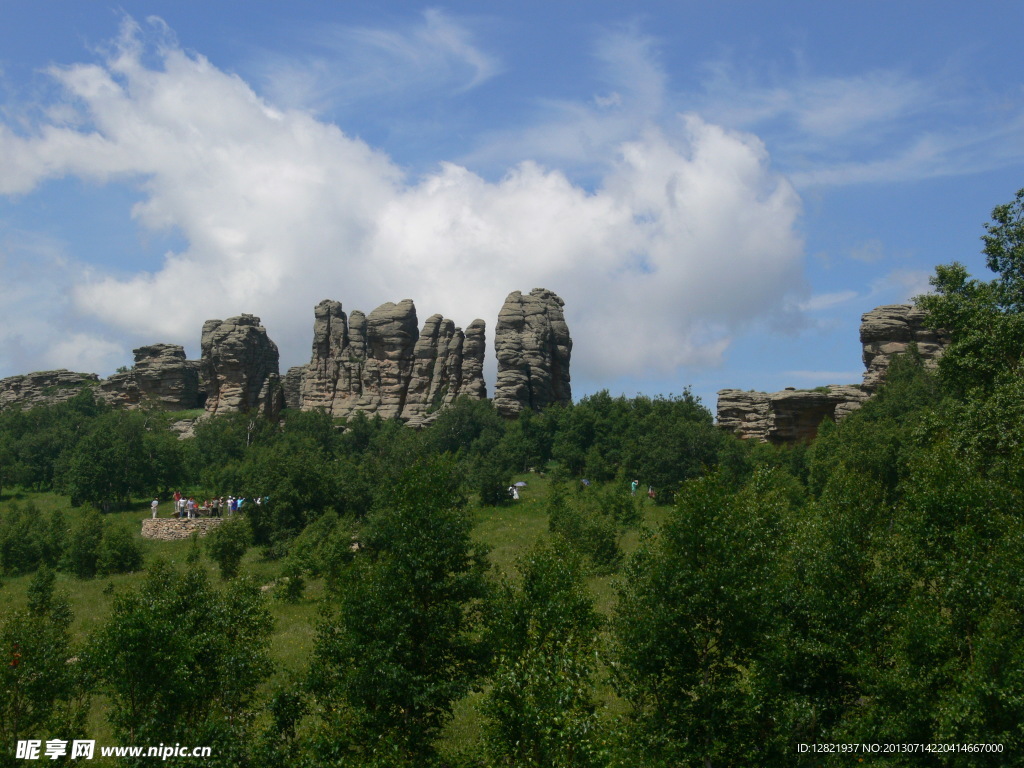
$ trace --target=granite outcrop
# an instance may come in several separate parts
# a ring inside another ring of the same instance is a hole
[[[868,392],[874,393],[884,381],[886,372],[893,358],[908,351],[911,344],[916,345],[917,352],[927,367],[935,367],[949,341],[946,333],[926,327],[924,323],[926,313],[915,305],[882,305],[862,315],[860,338],[863,350],[862,357],[866,371],[861,386]]]
[[[848,385],[831,385],[816,390],[800,390],[790,388],[774,393],[726,389],[718,392],[717,421],[719,426],[742,437],[775,443],[805,442],[814,438],[823,419],[839,420],[858,408],[869,395],[859,387]]]
[[[324,299],[314,310],[313,344],[310,364],[290,369],[286,377],[286,393],[289,406],[306,410],[321,409],[333,416],[343,418],[360,411],[386,418],[399,418],[413,426],[422,425],[462,395],[482,400],[487,394],[482,372],[485,343],[485,326],[483,320],[473,320],[465,333],[450,320],[437,314],[430,316],[419,330],[414,302],[407,299],[396,304],[387,302],[366,315],[357,309],[347,317],[340,302]]]
[[[205,390],[200,387],[200,362],[187,360],[183,346],[168,344],[153,344],[133,350],[134,364],[131,370],[113,375],[99,383],[98,392],[101,398],[112,404],[131,409],[146,406],[169,411],[191,410],[201,407],[205,398]]]
[[[40,405],[64,402],[74,397],[85,387],[97,386],[99,378],[96,374],[75,372],[65,369],[58,370],[37,372],[0,379],[0,410],[10,407],[16,407],[27,409]]]
[[[835,385],[809,390],[790,388],[773,393],[727,389],[718,391],[717,422],[719,426],[743,438],[783,444],[809,441],[815,437],[823,419],[839,421],[857,409],[879,389],[894,357],[908,352],[913,343],[927,366],[935,366],[948,342],[947,334],[925,327],[925,312],[912,305],[887,305],[878,307],[862,315],[860,330],[862,357],[866,369],[862,384]]]
[[[87,386],[106,403],[130,409],[150,407],[168,411],[204,410],[200,420],[219,414],[245,412],[276,418],[284,407],[299,410],[321,409],[333,417],[346,418],[357,412],[399,419],[414,427],[427,425],[460,397],[481,400],[488,396],[483,370],[487,343],[485,321],[475,319],[463,330],[441,314],[430,315],[420,328],[413,301],[382,304],[367,315],[357,309],[346,315],[340,302],[325,299],[315,306],[311,362],[279,372],[279,351],[256,315],[244,314],[224,320],[207,320],[202,329],[200,360],[189,360],[182,345],[154,344],[134,349],[134,365],[101,381],[97,375],[61,370],[34,373],[0,380],[0,407],[28,407],[67,400]],[[525,408],[538,410],[550,404],[571,402],[569,367],[572,343],[563,313],[563,301],[551,291],[537,288],[525,296],[515,290],[501,308],[495,342],[498,361],[498,388],[494,404],[504,416],[514,416]],[[187,413],[188,419],[180,422],[181,435],[190,434],[195,420]]]
[[[526,295],[517,290],[510,293],[501,308],[495,330],[495,347],[498,363],[494,402],[495,407],[503,416],[512,417],[527,409],[539,410],[551,404],[571,402],[570,365],[572,342],[563,312],[564,301],[548,289],[536,288]]]
[[[205,412],[209,417],[221,413],[252,413],[276,419],[284,405],[284,393],[279,374],[279,350],[255,315],[243,314],[226,320],[207,320],[202,328],[200,372],[206,388]]]

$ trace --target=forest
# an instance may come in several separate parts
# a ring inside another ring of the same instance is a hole
[[[279,424],[236,414],[200,422],[192,439],[178,440],[164,412],[110,410],[85,390],[68,403],[0,414],[0,765],[15,765],[18,740],[87,739],[121,745],[210,745],[204,765],[527,767],[921,765],[979,766],[1024,764],[1024,379],[1024,190],[995,209],[982,238],[990,278],[974,278],[958,263],[936,267],[931,292],[915,300],[952,341],[935,370],[912,353],[896,359],[879,394],[839,424],[825,421],[811,444],[783,447],[741,441],[715,427],[710,412],[689,393],[665,397],[595,395],[506,421],[485,401],[461,401],[422,431],[358,415],[341,424],[320,412],[287,412]],[[261,497],[203,539],[145,542],[138,531],[155,495],[166,517],[174,490],[191,495]],[[878,746],[869,753],[799,751],[814,744]],[[508,496],[513,482],[524,482],[521,501]]]

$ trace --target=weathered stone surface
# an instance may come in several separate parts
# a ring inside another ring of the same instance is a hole
[[[270,340],[258,317],[247,314],[225,320],[209,320],[203,325],[201,370],[208,389],[205,407],[207,415],[240,412],[254,412],[275,419],[283,405],[283,391],[279,377],[279,354],[277,346]]]
[[[886,372],[894,356],[905,353],[912,343],[917,345],[917,349],[926,365],[935,366],[949,340],[946,334],[924,327],[925,312],[913,305],[901,304],[880,306],[863,315],[860,330],[860,338],[863,349],[863,361],[866,369],[862,386],[869,392],[874,393],[884,380]]]
[[[222,523],[223,518],[195,518],[191,519],[163,518],[151,519],[143,519],[141,535],[143,538],[161,540],[178,540],[189,539],[194,532],[201,537],[206,535],[214,528]]]
[[[552,403],[571,403],[570,366],[572,342],[563,314],[564,301],[550,290],[537,288],[524,297],[518,290],[510,293],[500,311],[495,331],[495,345],[498,362],[498,369],[494,400],[495,408],[504,416],[511,417],[526,409],[539,410]]]
[[[745,439],[753,439],[776,443],[806,442],[814,438],[823,419],[838,420],[857,408],[868,395],[858,387],[832,385],[825,391],[788,389],[774,393],[734,390],[723,390],[718,393],[718,425]]]
[[[483,399],[487,397],[486,385],[483,375],[483,368],[486,349],[486,327],[483,320],[477,319],[469,324],[466,329],[462,353],[462,384],[458,394],[467,396],[473,399]]]
[[[383,418],[398,417],[416,426],[463,393],[483,398],[486,390],[482,378],[484,324],[478,320],[471,324],[471,357],[467,366],[465,359],[466,336],[452,321],[435,314],[426,320],[422,332],[418,330],[415,306],[410,299],[396,304],[387,302],[366,316],[355,310],[347,319],[339,301],[323,301],[315,308],[314,337],[311,360],[301,373],[299,407],[305,410],[321,408],[335,417],[347,417],[356,411],[378,414]]]
[[[830,385],[825,392],[788,389],[772,394],[729,389],[718,392],[717,419],[719,426],[744,438],[781,443],[804,441],[813,439],[822,420],[828,417],[838,422],[857,409],[878,390],[894,356],[907,352],[911,344],[915,344],[926,365],[936,365],[948,341],[947,335],[924,327],[925,312],[911,305],[888,305],[878,307],[863,315],[860,334],[866,371],[862,385]]]
[[[98,385],[99,381],[97,374],[73,372],[65,369],[37,372],[0,379],[0,410],[10,407],[27,409],[41,405],[61,402],[71,399],[85,387]]]
[[[302,381],[308,367],[307,365],[302,365],[289,368],[285,375],[284,382],[284,399],[286,408],[299,410],[301,408],[302,398]]]
[[[366,319],[366,359],[362,372],[362,396],[359,403],[377,404],[375,412],[385,419],[398,417],[403,411],[412,373],[414,348],[418,339],[418,326],[414,303],[407,299],[396,304],[388,302],[375,309]]]
[[[155,344],[133,349],[135,363],[131,371],[112,375],[100,385],[101,396],[112,404],[129,408],[148,406],[170,411],[188,410],[200,407],[199,362],[187,360],[182,346],[168,344]]]
[[[452,321],[435,314],[426,320],[414,347],[412,370],[404,405],[401,414],[405,420],[422,416],[440,409],[449,393],[452,376],[456,376],[455,385],[461,377],[461,358],[464,336],[461,330],[456,328]],[[460,361],[457,367],[451,364],[449,356]]]
[[[860,408],[863,403],[869,398],[870,394],[858,385],[829,385],[829,391],[837,401],[833,418],[837,423],[854,411]]]
[[[717,425],[745,439],[766,439],[771,425],[769,402],[770,394],[762,392],[733,389],[724,389],[717,393]]]

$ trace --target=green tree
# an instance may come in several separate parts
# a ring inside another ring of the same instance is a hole
[[[762,763],[764,721],[751,679],[758,657],[758,642],[770,625],[769,607],[778,560],[778,533],[781,520],[788,510],[787,494],[771,472],[762,471],[740,495],[714,476],[689,482],[682,491],[672,518],[630,559],[618,590],[619,601],[614,616],[616,686],[632,706],[633,752],[657,765],[750,765]]]
[[[1000,277],[997,292],[999,304],[1008,311],[1019,313],[1024,310],[1024,187],[1016,193],[1015,198],[1012,202],[996,206],[991,214],[992,222],[985,224],[986,234],[982,236],[986,258],[986,266]]]
[[[928,312],[930,326],[947,330],[952,341],[938,364],[944,383],[956,396],[963,396],[973,389],[990,390],[1003,374],[1012,374],[1018,371],[1024,344],[1024,254],[1024,188],[1011,203],[998,206],[992,211],[992,222],[985,225],[987,234],[983,236],[986,264],[996,275],[996,279],[986,282],[971,278],[960,262],[937,267],[935,276],[930,281],[935,289],[933,294],[917,297],[916,302]]]
[[[79,516],[78,520],[74,523],[69,536],[67,548],[62,563],[62,567],[82,579],[91,578],[96,575],[97,567],[104,530],[103,520],[95,509],[90,509]]]
[[[463,511],[464,498],[453,475],[454,461],[441,457],[407,466],[381,506],[370,515],[361,548],[341,577],[338,614],[319,626],[311,674],[311,685],[323,701],[343,703],[352,717],[353,747],[386,760],[428,760],[433,752],[432,742],[455,701],[465,694],[479,673],[482,650],[476,633],[479,618],[478,603],[484,592],[485,556],[471,540],[472,519]]]
[[[22,764],[14,759],[16,740],[48,737],[65,729],[80,733],[84,725],[84,706],[82,702],[77,660],[71,645],[69,631],[72,616],[66,595],[54,594],[53,571],[43,567],[29,585],[29,610],[9,612],[0,622],[0,713],[0,765]]]
[[[253,701],[258,685],[273,671],[267,651],[273,623],[259,586],[247,580],[233,580],[223,593],[212,586],[201,567],[180,573],[161,561],[151,566],[141,589],[116,596],[110,617],[91,638],[89,660],[98,675],[100,689],[110,697],[109,718],[119,739],[128,744],[186,743],[219,745],[214,759],[221,765],[242,764],[255,711]]]
[[[96,418],[85,436],[61,460],[60,487],[76,501],[105,507],[111,504],[125,504],[134,495],[147,493],[155,488],[155,481],[149,453],[145,447],[145,415],[139,412],[113,411]]]
[[[517,562],[522,582],[504,581],[493,598],[490,638],[498,662],[483,710],[488,719],[486,729],[489,752],[497,765],[563,768],[601,765],[602,761],[601,733],[593,699],[592,677],[595,671],[595,643],[600,620],[584,585],[580,557],[568,547],[540,544]]]
[[[96,566],[96,572],[102,575],[133,572],[141,569],[143,561],[143,552],[141,544],[134,531],[123,525],[106,525],[97,551]]]
[[[238,575],[241,561],[252,542],[252,532],[248,520],[240,515],[227,519],[211,531],[207,538],[207,550],[210,556],[218,565],[222,579],[231,579]]]

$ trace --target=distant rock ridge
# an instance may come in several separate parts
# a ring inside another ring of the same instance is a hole
[[[833,385],[812,390],[798,390],[791,388],[773,393],[726,389],[718,392],[717,425],[743,438],[782,444],[809,441],[815,437],[821,421],[826,418],[838,421],[857,409],[879,389],[894,357],[907,352],[911,344],[915,344],[926,366],[935,366],[949,341],[947,335],[924,327],[925,312],[910,304],[880,306],[862,315],[860,331],[863,361],[866,369],[862,385]]]
[[[495,348],[498,361],[497,381],[494,398],[494,406],[503,416],[512,417],[527,409],[538,410],[555,403],[571,404],[570,365],[572,342],[563,312],[564,301],[548,289],[536,288],[525,296],[519,291],[510,292],[500,311],[495,331]]]
[[[134,349],[134,366],[101,381],[97,375],[64,370],[40,372],[0,379],[0,408],[28,408],[67,400],[88,386],[100,400],[129,409],[153,407],[169,411],[204,410],[203,418],[227,413],[248,412],[274,418],[286,407],[298,410],[322,409],[333,417],[345,418],[357,412],[399,419],[414,427],[427,425],[460,397],[487,399],[483,368],[487,345],[485,321],[475,319],[463,330],[440,314],[430,315],[420,329],[412,300],[382,304],[367,315],[357,310],[346,315],[340,302],[325,299],[315,306],[311,362],[290,368],[282,377],[279,371],[279,351],[256,315],[244,314],[224,320],[208,320],[202,327],[200,360],[188,360],[181,345],[153,344]],[[498,389],[494,403],[503,415],[514,416],[525,408],[539,409],[552,403],[571,403],[569,366],[572,343],[563,314],[563,301],[551,291],[536,288],[528,295],[512,292],[501,309],[495,343],[498,360]],[[192,423],[182,422],[181,434],[190,434]]]
[[[99,381],[97,374],[72,372],[65,368],[51,371],[42,371],[0,379],[0,410],[10,407],[18,407],[27,409],[40,405],[67,401],[79,393],[83,387],[96,385]]]
[[[396,304],[389,302],[378,307],[367,316],[356,309],[347,317],[339,301],[324,300],[315,307],[311,362],[305,366],[290,369],[286,377],[286,391],[290,406],[306,410],[321,409],[335,417],[346,417],[358,411],[386,418],[399,418],[414,427],[429,422],[438,411],[449,406],[461,395],[481,400],[487,396],[482,373],[485,344],[485,323],[474,319],[465,333],[450,320],[436,314],[429,317],[419,330],[414,302],[407,299]]]

